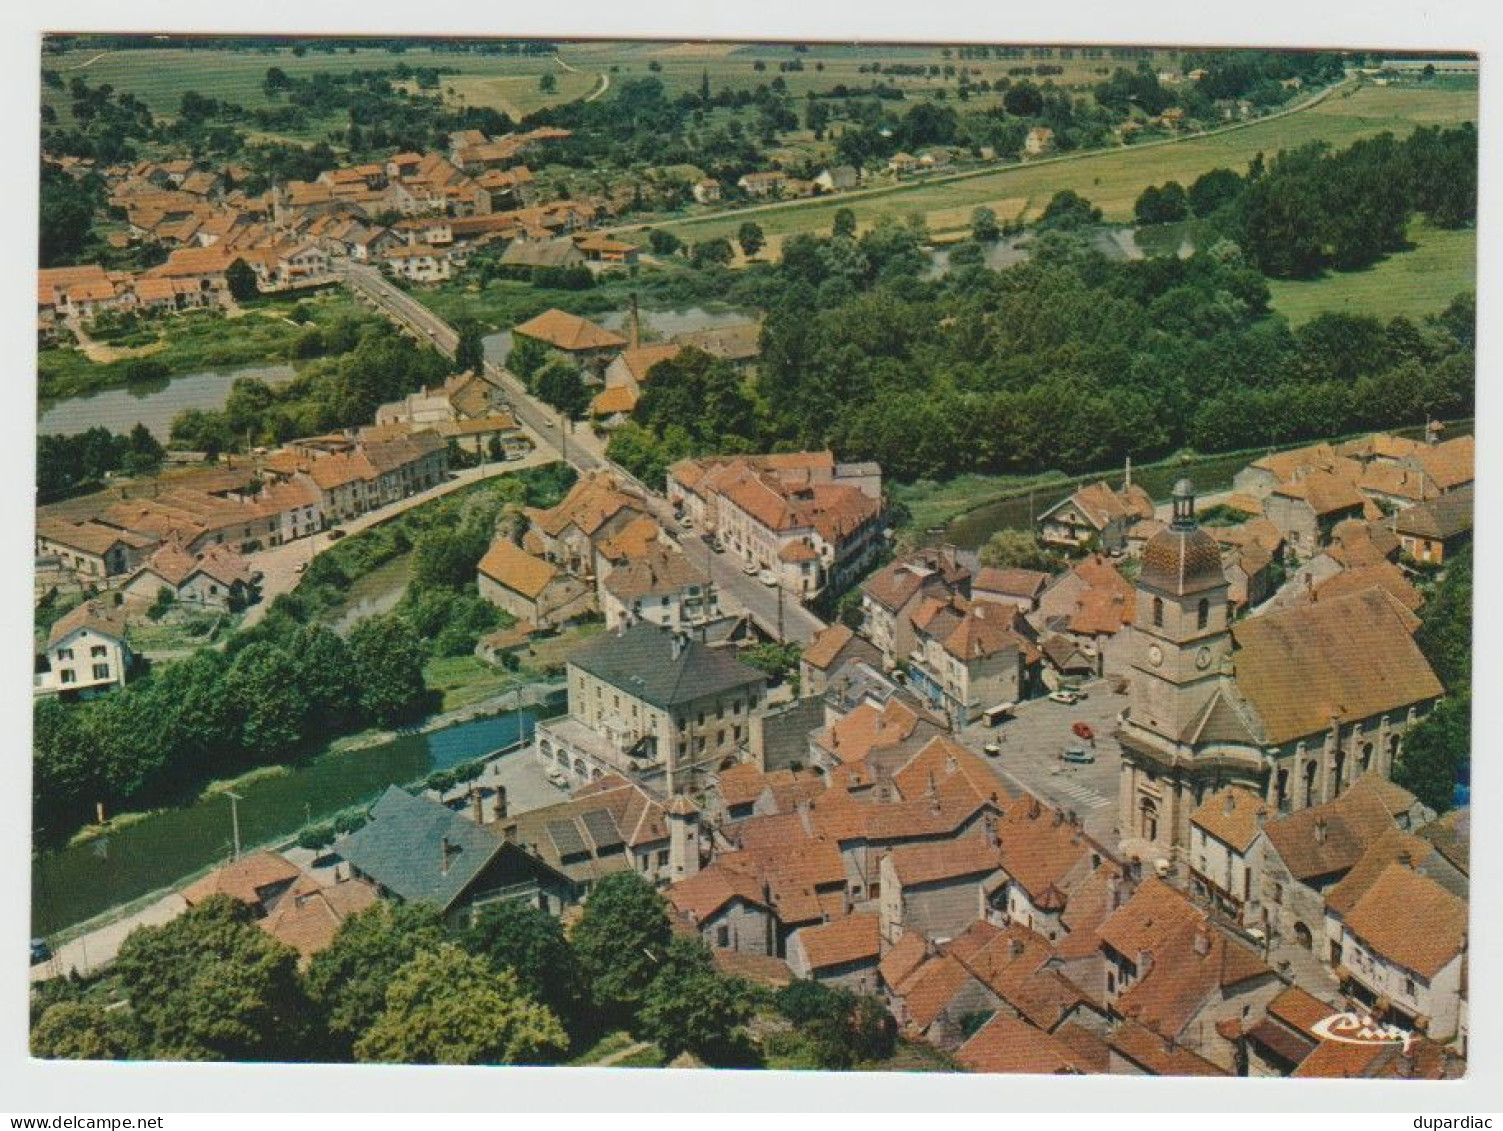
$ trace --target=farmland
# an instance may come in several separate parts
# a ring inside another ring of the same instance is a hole
[[[441,77],[441,90],[452,101],[495,108],[514,117],[586,97],[600,87],[603,80],[655,76],[670,96],[696,90],[707,73],[713,88],[749,89],[781,76],[794,99],[841,84],[864,87],[879,79],[902,89],[907,99],[953,95],[956,77],[942,74],[945,66],[970,68],[972,80],[994,82],[1016,69],[1045,64],[1063,69],[1049,78],[1058,85],[1085,86],[1098,81],[1126,59],[1067,57],[1050,48],[1048,58],[961,60],[948,57],[941,46],[868,46],[817,44],[800,51],[789,45],[745,45],[724,43],[579,42],[559,44],[557,54],[491,55],[414,46],[399,52],[382,46],[295,53],[287,47],[179,47],[103,51],[81,44],[69,51],[45,56],[43,64],[66,79],[76,77],[137,95],[155,114],[176,114],[184,92],[192,90],[253,109],[275,104],[261,87],[266,70],[274,65],[293,77],[397,67],[454,69]],[[862,72],[873,63],[941,68],[938,75],[877,75]],[[66,91],[44,87],[44,100],[66,121],[70,102]],[[1178,51],[1151,50],[1146,57],[1159,67],[1177,67]],[[996,95],[974,92],[968,105],[977,110],[991,104]],[[541,75],[553,74],[557,89],[547,94],[538,88]],[[796,61],[802,70],[779,70]]]
[[[756,210],[757,222],[770,237],[805,231],[829,231],[836,210],[851,207],[860,223],[869,223],[884,213],[900,216],[918,214],[941,221],[938,227],[952,226],[952,218],[972,207],[1004,200],[1026,200],[1027,217],[1036,217],[1056,191],[1072,187],[1100,207],[1108,220],[1128,221],[1142,188],[1174,179],[1187,184],[1205,171],[1220,166],[1242,169],[1259,152],[1270,154],[1311,141],[1326,141],[1337,147],[1387,130],[1403,136],[1419,125],[1453,124],[1476,119],[1476,87],[1413,88],[1364,86],[1340,88],[1314,106],[1280,117],[1181,140],[1031,161],[991,171],[889,185],[839,196],[760,206]],[[679,219],[657,225],[691,241],[734,235],[748,209]]]

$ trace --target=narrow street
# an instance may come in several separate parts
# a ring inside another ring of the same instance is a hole
[[[487,361],[486,372],[506,393],[513,415],[533,434],[538,446],[533,454],[565,459],[583,474],[607,470],[642,491],[662,528],[676,539],[695,565],[708,566],[714,583],[723,597],[722,608],[745,609],[765,631],[781,639],[807,644],[825,625],[823,621],[795,599],[743,573],[740,560],[727,553],[713,553],[702,539],[680,528],[666,499],[608,460],[604,441],[590,429],[563,425],[558,413],[532,396],[518,377],[501,365]],[[386,315],[446,354],[453,354],[459,338],[456,331],[426,307],[381,276],[375,268],[350,263],[343,274],[348,283]]]

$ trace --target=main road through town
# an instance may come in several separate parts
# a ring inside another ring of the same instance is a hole
[[[714,553],[705,541],[681,528],[667,500],[606,458],[604,442],[590,429],[577,429],[554,410],[531,395],[522,382],[502,365],[487,361],[486,376],[504,390],[516,419],[534,435],[540,447],[560,456],[582,473],[607,470],[640,489],[664,531],[677,538],[693,563],[708,569],[725,607],[733,605],[747,611],[764,631],[784,640],[805,644],[823,628],[825,623],[795,599],[743,572],[741,561],[728,553]],[[417,300],[384,278],[376,268],[350,263],[341,272],[351,288],[389,318],[450,357],[458,346],[458,332]]]

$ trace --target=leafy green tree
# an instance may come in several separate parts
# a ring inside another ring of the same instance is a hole
[[[1416,796],[1422,803],[1441,814],[1455,805],[1455,785],[1468,779],[1471,753],[1470,694],[1444,699],[1406,736],[1393,767],[1393,780]]]
[[[471,373],[480,374],[484,373],[485,354],[482,328],[474,322],[466,322],[459,330],[454,360],[454,372],[459,373]]]
[[[352,675],[352,659],[344,639],[331,629],[320,624],[310,624],[299,628],[293,639],[290,650],[299,668],[299,682],[307,699],[310,713],[324,727],[337,724],[351,717],[358,708],[360,691]]]
[[[1038,227],[1065,230],[1071,230],[1089,226],[1101,222],[1102,211],[1072,189],[1065,189],[1056,192],[1049,202],[1038,222]]]
[[[769,642],[747,649],[740,657],[745,663],[766,673],[773,684],[791,677],[796,692],[802,648],[795,642]]]
[[[300,680],[301,671],[295,657],[273,644],[263,641],[250,643],[236,655],[229,672],[229,684],[236,708],[242,721],[241,744],[246,750],[263,755],[284,753],[299,745],[307,734],[309,700]]]
[[[1153,224],[1177,222],[1186,218],[1189,212],[1188,197],[1182,185],[1175,181],[1170,181],[1160,187],[1150,185],[1143,190],[1135,204],[1135,218],[1139,224]]]
[[[1424,606],[1416,639],[1436,673],[1449,692],[1460,693],[1470,689],[1472,664],[1473,568],[1473,552],[1468,547],[1446,561],[1444,573]]]
[[[210,897],[164,925],[136,927],[122,944],[114,968],[144,1035],[144,1051],[152,1057],[166,1059],[251,1061],[300,1059],[303,1054],[309,1008],[297,975],[298,954],[256,926],[249,907],[223,895]]]
[[[629,1027],[645,999],[645,993],[666,956],[671,936],[669,914],[663,898],[648,882],[634,872],[618,872],[598,881],[569,938],[606,1026]]]
[[[1193,215],[1200,218],[1209,217],[1238,199],[1244,186],[1243,178],[1233,170],[1225,168],[1215,168],[1199,176],[1191,185],[1188,191],[1188,204]]]
[[[888,1012],[877,999],[808,979],[797,979],[778,992],[776,1003],[779,1012],[796,1026],[819,1067],[830,1070],[847,1070],[859,1063],[876,1061],[891,1056],[895,1042],[895,1028]]]
[[[1059,558],[1040,544],[1036,536],[1030,531],[1018,529],[1002,529],[992,535],[979,553],[982,565],[999,568],[1022,569],[1052,572],[1060,566]]]
[[[420,714],[427,701],[427,691],[423,673],[425,655],[422,642],[409,624],[400,617],[388,615],[368,619],[357,625],[348,638],[362,708],[383,727],[408,721]]]
[[[557,86],[557,81],[555,76],[551,73],[544,73],[539,80],[539,89],[541,93],[548,94],[552,94],[556,92]]]
[[[588,992],[579,963],[566,938],[559,920],[541,909],[513,901],[491,905],[481,910],[463,938],[465,946],[473,953],[487,958],[497,970],[509,970],[517,979],[521,991],[555,1013],[568,1031],[576,1035],[589,1027]]]
[[[729,240],[722,237],[716,237],[695,243],[691,256],[691,262],[695,267],[726,266],[732,262],[734,253]]]
[[[46,1059],[101,1060],[133,1059],[140,1055],[140,1036],[128,1012],[108,1009],[94,1002],[62,1001],[48,1007],[31,1030],[30,1045],[33,1056]]]
[[[533,385],[534,377],[552,357],[552,352],[546,344],[536,339],[513,333],[513,347],[507,358],[507,367],[530,387]]]
[[[259,293],[256,276],[253,269],[242,259],[236,257],[225,270],[226,285],[232,297],[238,302],[245,302],[256,298]]]
[[[478,524],[466,524],[455,527],[436,525],[419,536],[413,547],[411,584],[420,589],[442,588],[457,590],[475,581],[477,566],[489,546],[491,532]]]
[[[535,387],[538,397],[553,407],[568,419],[579,419],[587,410],[591,399],[589,391],[578,368],[563,359],[552,359],[535,376]]]
[[[749,259],[755,257],[760,250],[765,246],[765,238],[762,228],[754,221],[743,221],[738,230],[737,240],[745,257]]]
[[[854,211],[846,206],[836,210],[833,218],[832,233],[834,238],[855,239],[857,231],[857,223]]]
[[[977,244],[987,244],[996,242],[1001,236],[1001,230],[995,211],[983,206],[973,210],[971,217],[971,239]]]
[[[661,229],[652,229],[648,234],[649,247],[654,254],[663,257],[673,256],[679,253],[683,246],[682,241],[671,232]]]
[[[567,1045],[567,1036],[556,1016],[524,994],[511,970],[496,971],[484,960],[448,943],[419,953],[396,972],[387,991],[385,1006],[372,1025],[355,1043],[355,1055],[360,1061],[414,1064],[555,1064]]]
[[[306,974],[307,991],[322,1022],[325,1056],[340,1060],[350,1059],[355,1041],[370,1029],[385,1007],[386,992],[397,971],[422,952],[434,950],[446,940],[445,930],[434,911],[425,905],[382,901],[347,918],[340,926],[330,946],[314,956]]]
[[[670,943],[660,968],[646,989],[636,1031],[655,1042],[669,1060],[686,1051],[712,1066],[746,1065],[750,1058],[749,1042],[742,1027],[752,1013],[744,987],[716,972],[708,948],[697,939],[676,938]]]

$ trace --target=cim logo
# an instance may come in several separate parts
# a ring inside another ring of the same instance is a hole
[[[1312,1026],[1312,1030],[1319,1038],[1356,1045],[1374,1045],[1399,1044],[1407,1054],[1417,1035],[1392,1024],[1380,1024],[1370,1017],[1354,1012],[1343,1012],[1330,1015]]]

